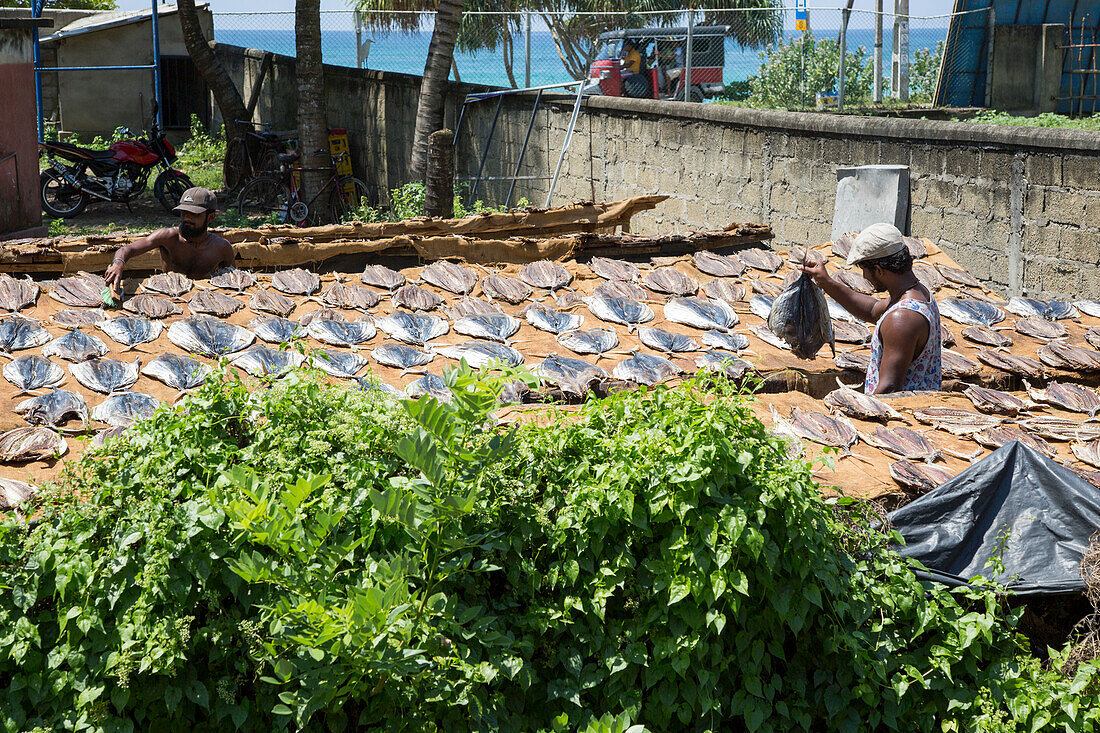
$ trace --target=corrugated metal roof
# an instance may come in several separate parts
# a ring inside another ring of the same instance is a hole
[[[99,31],[115,27],[144,21],[150,19],[152,15],[152,7],[143,10],[131,11],[113,11],[101,13],[97,13],[70,23],[54,33],[41,39],[42,44],[87,33]],[[173,15],[177,13],[178,9],[176,5],[158,5],[158,12],[160,16]],[[200,10],[208,7],[209,3],[203,3],[197,6]]]

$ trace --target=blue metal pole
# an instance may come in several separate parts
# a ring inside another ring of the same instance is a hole
[[[34,26],[32,40],[33,46],[33,59],[35,83],[35,91],[38,129],[38,136],[40,140],[44,140],[44,114],[40,75],[40,40],[38,27]],[[45,0],[33,0],[32,11],[32,18],[40,18]]]
[[[158,127],[162,127],[161,123],[162,117],[161,81],[160,74],[159,21],[158,0],[152,0],[152,18],[153,68],[154,92],[157,109],[156,120]]]

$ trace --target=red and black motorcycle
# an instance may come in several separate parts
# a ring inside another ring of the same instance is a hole
[[[181,195],[194,185],[186,174],[171,167],[178,155],[157,124],[157,106],[154,102],[148,137],[118,141],[105,150],[88,149],[62,142],[38,142],[45,152],[49,166],[40,174],[40,189],[44,210],[53,217],[68,218],[79,215],[92,199],[126,203],[143,193],[152,169],[161,169],[153,184],[153,194],[169,214],[178,205]]]

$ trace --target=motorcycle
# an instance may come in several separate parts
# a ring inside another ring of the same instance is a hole
[[[161,169],[153,184],[153,194],[169,214],[178,204],[183,193],[194,185],[185,173],[171,167],[177,156],[174,148],[160,129],[157,120],[158,107],[154,101],[148,136],[118,141],[105,150],[90,149],[63,142],[38,142],[46,154],[48,167],[40,173],[40,189],[43,207],[48,214],[57,218],[70,218],[79,215],[93,198],[114,202],[128,203],[145,191],[152,169]],[[129,130],[123,129],[127,135],[133,135]]]

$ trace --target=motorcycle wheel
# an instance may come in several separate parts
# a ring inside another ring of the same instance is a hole
[[[54,171],[47,170],[40,173],[40,190],[43,208],[49,215],[55,218],[70,218],[79,215],[85,208],[88,202],[87,195],[81,190],[72,186]]]
[[[156,179],[153,187],[154,195],[168,213],[173,213],[173,209],[179,204],[180,199],[185,191],[194,186],[191,180],[184,174],[169,170],[161,173]]]

